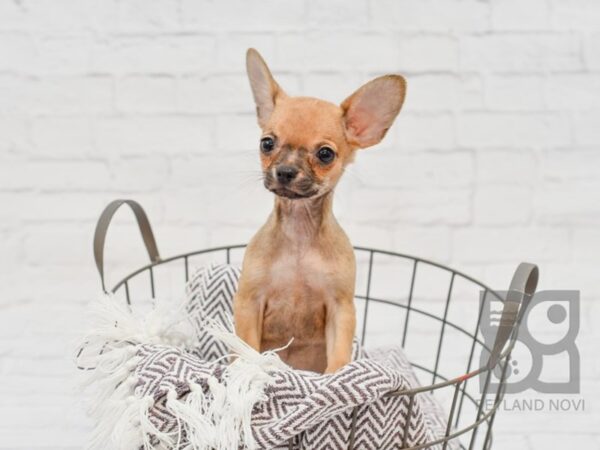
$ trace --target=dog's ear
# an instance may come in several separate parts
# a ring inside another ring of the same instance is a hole
[[[258,121],[261,127],[265,126],[274,109],[277,99],[286,96],[274,79],[268,67],[262,57],[255,49],[251,48],[247,50],[246,61],[247,72],[256,106]]]
[[[347,139],[350,144],[363,148],[377,144],[381,141],[392,124],[400,110],[404,101],[406,89],[406,83],[404,78],[398,75],[387,75],[375,79],[367,83],[356,91],[341,104],[344,116]]]

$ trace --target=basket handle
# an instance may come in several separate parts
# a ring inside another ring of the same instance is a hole
[[[539,277],[539,268],[534,264],[522,262],[517,268],[513,276],[504,304],[499,326],[493,348],[488,361],[488,368],[493,368],[499,359],[502,351],[514,330],[515,326],[518,327],[529,305],[529,303],[535,293]],[[513,339],[517,338],[515,333]]]
[[[95,230],[93,244],[95,262],[100,276],[103,292],[107,292],[105,285],[104,270],[104,247],[108,228],[115,213],[123,204],[127,204],[132,210],[134,214],[148,254],[152,263],[160,261],[160,257],[152,229],[147,216],[143,208],[138,202],[131,200],[120,199],[113,201],[107,205],[99,217]]]

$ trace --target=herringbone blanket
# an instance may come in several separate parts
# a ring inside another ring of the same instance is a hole
[[[192,339],[177,339],[169,334],[169,329],[154,324],[154,336],[164,337],[144,342],[144,332],[132,331],[136,326],[128,323],[127,312],[121,311],[119,317],[104,314],[106,325],[130,327],[128,341],[112,338],[115,345],[104,344],[101,352],[110,369],[95,375],[93,383],[102,383],[115,392],[104,393],[94,412],[98,423],[92,446],[107,448],[107,438],[114,447],[130,450],[134,448],[216,449],[259,448],[347,449],[352,439],[356,450],[408,448],[434,442],[445,435],[446,419],[442,410],[430,394],[388,396],[389,392],[406,390],[418,386],[417,380],[401,348],[379,349],[364,354],[355,346],[354,361],[331,376],[289,369],[273,354],[260,356],[245,348],[224,328],[231,327],[232,301],[239,275],[239,269],[228,265],[213,265],[196,271],[188,284],[185,314],[194,328]],[[223,361],[231,352],[239,356],[231,365]],[[160,318],[161,312],[143,323],[146,328]],[[111,352],[120,352],[116,368]],[[356,420],[355,433],[351,432],[354,411]],[[114,409],[114,402],[121,400],[124,406]],[[171,345],[161,344],[167,336]],[[455,449],[458,445],[450,443],[447,449]],[[437,449],[442,446],[434,444],[426,448]],[[215,320],[222,325],[215,329]]]

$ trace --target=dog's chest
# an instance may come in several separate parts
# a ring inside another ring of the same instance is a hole
[[[274,259],[268,270],[267,287],[264,300],[263,331],[263,337],[267,339],[288,340],[292,337],[296,340],[318,341],[324,339],[324,331],[326,320],[326,312],[328,303],[334,301],[336,276],[328,270],[327,261],[316,251],[307,251],[300,254],[283,254]]]

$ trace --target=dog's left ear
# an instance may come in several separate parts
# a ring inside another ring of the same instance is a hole
[[[379,143],[383,138],[401,109],[405,97],[406,87],[405,79],[398,75],[386,75],[368,82],[356,91],[341,104],[344,116],[347,138],[350,144],[365,148]]]
[[[247,72],[256,106],[258,121],[260,126],[264,128],[275,107],[277,99],[285,96],[285,94],[274,79],[266,63],[259,53],[255,49],[251,48],[247,50],[246,61]]]

